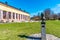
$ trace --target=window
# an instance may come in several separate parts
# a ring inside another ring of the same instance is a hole
[[[16,19],[18,19],[18,14],[16,12]]]
[[[23,16],[22,14],[22,18],[23,20]]]
[[[25,20],[27,20],[27,16],[25,16]]]
[[[3,11],[3,19],[6,19],[6,11]]]
[[[19,20],[20,18],[20,13],[19,15]]]
[[[26,19],[26,15],[24,15],[24,19]]]
[[[21,20],[22,18],[22,13],[21,15]]]
[[[23,18],[24,20],[24,16],[23,14]]]
[[[15,19],[15,13],[13,13],[13,19]]]
[[[11,12],[8,12],[9,18],[10,20],[11,18]]]
[[[26,21],[26,17],[25,15],[25,19]]]

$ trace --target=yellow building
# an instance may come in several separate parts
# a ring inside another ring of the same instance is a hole
[[[0,22],[16,22],[29,21],[30,19],[30,14],[28,14],[28,13],[18,9],[8,5],[0,2]]]

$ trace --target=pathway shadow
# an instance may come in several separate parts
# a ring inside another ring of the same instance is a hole
[[[37,39],[41,40],[41,38],[39,37],[35,37],[23,35],[18,35],[18,37],[30,39]]]

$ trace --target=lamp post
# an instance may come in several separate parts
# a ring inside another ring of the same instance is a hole
[[[41,13],[41,40],[46,40],[46,35],[45,28],[46,30],[45,25],[45,18],[43,13]]]

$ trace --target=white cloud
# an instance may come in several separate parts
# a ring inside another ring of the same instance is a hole
[[[53,11],[55,12],[53,13],[60,13],[60,4],[58,4],[53,8],[50,9]]]
[[[60,4],[58,4],[54,7],[50,9],[55,13],[60,13]],[[38,15],[38,13],[40,13],[44,11],[45,10],[41,10],[33,13],[31,13],[31,17],[34,15]]]
[[[60,4],[57,4],[57,7],[60,7]]]

